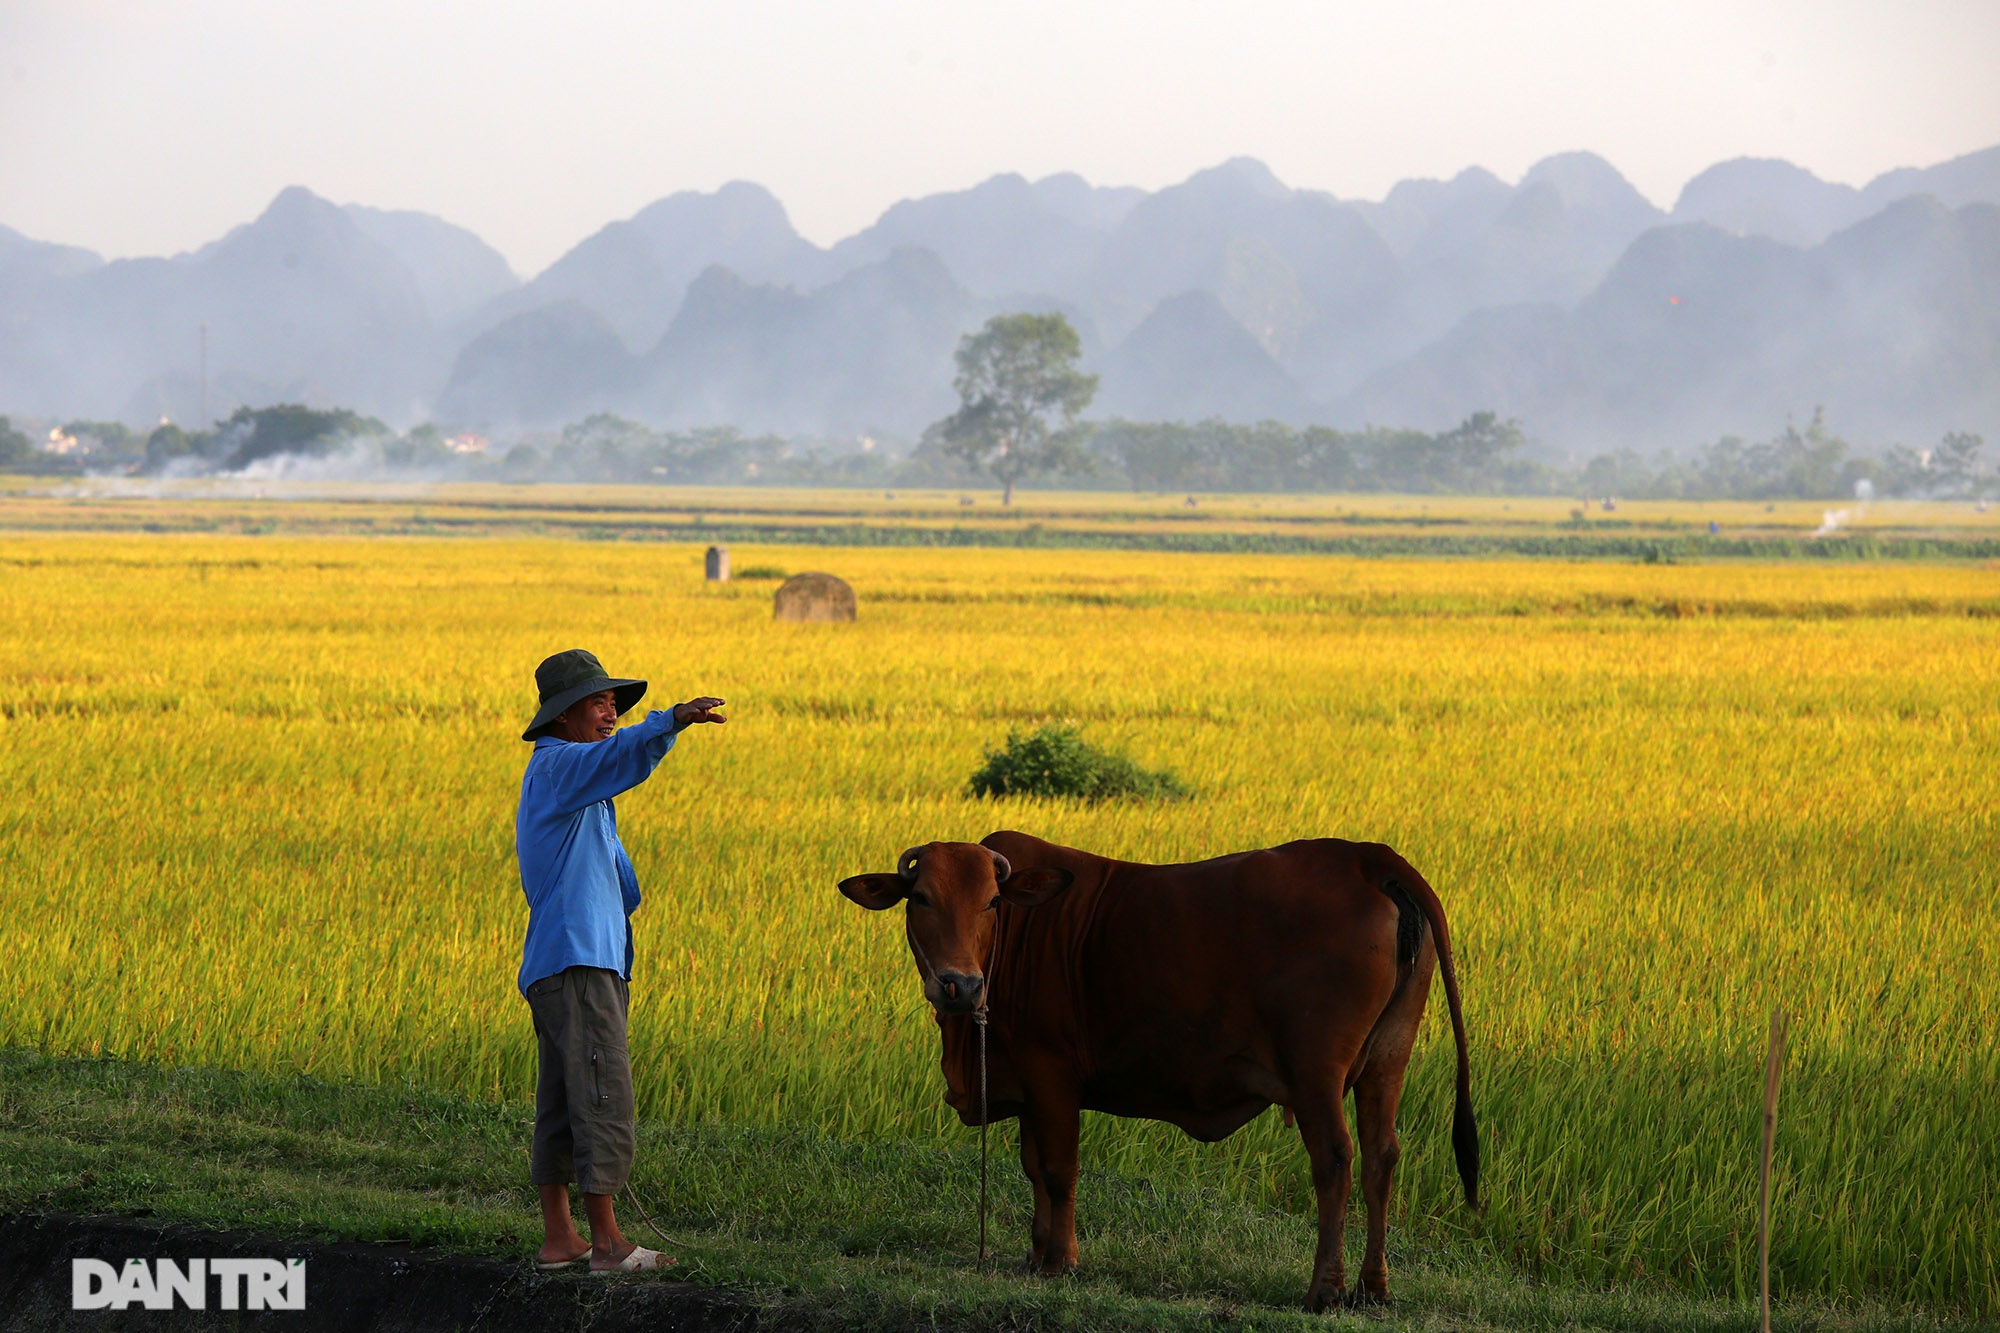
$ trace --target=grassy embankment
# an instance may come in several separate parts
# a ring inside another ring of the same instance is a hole
[[[1441,887],[1462,947],[1493,1204],[1476,1223],[1456,1205],[1445,1138],[1449,1066],[1433,1020],[1407,1098],[1395,1237],[1399,1291],[1421,1316],[1509,1272],[1644,1303],[1693,1292],[1737,1310],[1754,1285],[1756,1091],[1764,1014],[1777,1002],[1799,1013],[1781,1132],[1777,1282],[1787,1302],[1876,1299],[1992,1315],[2000,1141],[1994,910],[2000,603],[1990,571],[1961,567],[1452,563],[1055,552],[738,549],[738,566],[831,565],[861,588],[864,619],[850,628],[773,625],[766,580],[705,587],[696,549],[655,545],[68,537],[0,540],[0,780],[12,794],[0,833],[0,1041],[263,1075],[413,1085],[453,1107],[491,1106],[526,1091],[531,1055],[512,975],[521,917],[508,840],[527,667],[573,640],[655,680],[661,701],[706,689],[731,697],[737,721],[689,740],[620,814],[650,895],[639,915],[634,1043],[662,1198],[676,1196],[675,1135],[695,1160],[824,1160],[861,1173],[807,1227],[836,1256],[846,1224],[931,1227],[898,1180],[963,1169],[965,1139],[938,1107],[933,1046],[898,930],[838,899],[832,881],[927,837],[972,837],[1008,824],[1116,854],[1165,861],[1328,832],[1394,842]],[[1305,1163],[1274,1113],[1213,1148],[1159,1127],[1092,1117],[1082,1209],[1089,1282],[1248,1308],[1304,1287]],[[1198,794],[1172,806],[1047,807],[966,799],[964,777],[1009,727],[1055,717],[1183,775]],[[782,1204],[771,1187],[738,1196],[718,1177],[676,1205],[675,1227]],[[205,1200],[162,1150],[162,1171],[106,1203]],[[1001,1167],[1002,1248],[1024,1246],[1017,1174]],[[938,1204],[936,1254],[965,1255],[964,1206]],[[19,1163],[56,1134],[41,1120],[9,1130]],[[518,1172],[518,1139],[479,1174],[500,1183]],[[1202,1246],[1220,1227],[1243,1265]]]
[[[1400,1293],[1396,1307],[1360,1315],[1310,1315],[1294,1308],[1312,1229],[1304,1218],[1241,1203],[1205,1187],[1086,1169],[1088,1269],[1056,1281],[1020,1276],[1011,1251],[978,1273],[973,1241],[976,1158],[966,1147],[836,1139],[810,1129],[647,1123],[641,1124],[641,1179],[647,1211],[671,1235],[676,1275],[719,1289],[782,1325],[833,1329],[975,1327],[1099,1330],[1611,1330],[1728,1333],[1756,1327],[1744,1301],[1691,1295],[1658,1283],[1592,1287],[1530,1279],[1481,1248],[1391,1242]],[[87,1059],[51,1059],[0,1047],[0,1211],[139,1214],[163,1221],[282,1237],[412,1243],[435,1252],[523,1259],[537,1225],[522,1179],[530,1103],[474,1100],[406,1086],[371,1086]],[[1880,1301],[1836,1302],[1794,1297],[1779,1307],[1779,1326],[1835,1333],[1925,1333],[1965,1327],[1957,1321]],[[994,1213],[1003,1234],[1016,1239],[1026,1228],[1025,1202],[1002,1190]],[[622,1216],[634,1238],[662,1245],[627,1203]]]

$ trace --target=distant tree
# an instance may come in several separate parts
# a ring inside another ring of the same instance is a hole
[[[72,420],[61,428],[65,434],[77,439],[91,462],[126,462],[137,458],[143,451],[143,439],[120,421]]]
[[[12,467],[28,462],[37,452],[31,440],[24,433],[13,427],[8,417],[0,416],[0,468]]]
[[[1538,488],[1537,470],[1510,457],[1525,441],[1519,424],[1488,411],[1476,412],[1448,431],[1434,435],[1409,430],[1372,432],[1357,442],[1375,488],[1420,493],[1471,492]]]
[[[686,431],[659,431],[613,414],[599,413],[565,427],[541,473],[550,479],[641,484],[751,484],[774,480],[812,480],[790,474],[787,442],[773,435],[747,437],[731,426],[702,427]]]
[[[1115,418],[1092,427],[1088,448],[1112,470],[1123,472],[1137,491],[1255,491],[1274,492],[1341,488],[1354,482],[1353,452],[1348,437],[1322,426],[1301,430],[1274,420],[1245,425],[1212,418],[1197,422],[1136,422]]]
[[[169,422],[161,425],[152,432],[145,443],[145,463],[147,471],[156,472],[164,470],[173,460],[188,455],[192,450],[189,438],[180,426]]]
[[[1950,495],[1968,495],[1977,487],[1979,478],[1978,457],[1983,444],[1983,436],[1964,432],[1952,432],[1945,435],[1931,456],[1930,467],[1936,488]]]
[[[1016,483],[1033,474],[1088,470],[1089,461],[1080,444],[1087,431],[1076,422],[1096,392],[1098,377],[1079,372],[1080,343],[1076,332],[1063,315],[1018,313],[992,317],[978,333],[964,336],[957,349],[955,387],[962,404],[956,412],[930,427],[925,438],[949,456],[991,473],[1003,486],[1003,504],[1010,504]]]
[[[1213,419],[1196,422],[1134,422],[1116,418],[1093,426],[1089,448],[1111,470],[1124,472],[1136,489],[1163,491],[1407,491],[1423,493],[1549,493],[1568,479],[1546,465],[1513,456],[1525,441],[1519,424],[1482,411],[1443,433],[1373,427],[1349,433],[1318,425],[1301,429],[1274,420],[1245,425]],[[1594,466],[1604,472],[1614,460],[1599,460]]]
[[[458,460],[446,443],[442,433],[433,423],[421,423],[399,438],[381,441],[381,460],[389,467],[399,469],[434,469],[450,466]]]
[[[1587,463],[1577,476],[1577,489],[1583,496],[1617,496],[1644,497],[1657,494],[1661,485],[1636,449],[1624,448],[1611,453],[1596,456]]]
[[[541,456],[533,446],[525,442],[513,444],[503,458],[503,468],[507,476],[518,478],[525,478],[536,472],[542,461]]]
[[[1791,423],[1766,442],[1748,443],[1738,436],[1725,436],[1683,460],[1665,460],[1651,487],[1635,487],[1626,493],[1658,497],[1764,499],[1799,498],[1836,498],[1853,494],[1856,481],[1866,479],[1878,487],[1883,465],[1850,456],[1850,446],[1827,428],[1823,411],[1817,408],[1804,431]]]
[[[1804,430],[1791,423],[1767,441],[1751,443],[1737,436],[1725,436],[1684,456],[1663,452],[1652,466],[1631,450],[1595,457],[1575,476],[1584,493],[1667,499],[1834,499],[1848,496],[1913,494],[1937,487],[1939,474],[1907,446],[1893,445],[1875,456],[1859,455],[1827,426],[1823,411],[1816,410]]]
[[[260,409],[240,408],[218,428],[218,436],[230,449],[225,466],[230,470],[240,470],[255,461],[284,454],[323,455],[336,445],[360,436],[386,437],[391,434],[382,422],[345,409],[315,410],[299,404],[283,404]]]
[[[1826,427],[1823,407],[1815,407],[1812,419],[1803,433],[1790,424],[1767,444],[1751,448],[1746,458],[1756,478],[1753,493],[1757,498],[1785,496],[1838,497],[1851,493],[1852,485],[1842,473],[1850,446]]]
[[[1924,457],[1908,445],[1894,444],[1883,451],[1879,458],[1866,460],[1867,476],[1880,495],[1912,495],[1921,491],[1927,480]]]
[[[553,473],[569,481],[630,482],[644,479],[648,455],[657,449],[662,438],[643,424],[609,413],[597,413],[565,427],[553,453]]]
[[[585,449],[609,448],[628,453],[636,453],[656,444],[660,437],[645,425],[610,413],[597,413],[565,426],[561,436],[561,442]]]
[[[1523,433],[1517,421],[1503,420],[1491,411],[1475,412],[1449,431],[1439,434],[1425,457],[1429,487],[1442,491],[1487,489],[1500,472],[1503,460],[1525,442]]]
[[[1354,438],[1341,432],[1321,425],[1303,431],[1298,454],[1298,469],[1304,480],[1298,488],[1308,490],[1337,491],[1358,488],[1364,480]]]
[[[426,422],[420,424],[408,431],[404,437],[404,442],[414,450],[426,454],[445,452],[448,447],[442,432],[434,423]]]
[[[1214,489],[1206,483],[1215,458],[1200,427],[1181,422],[1141,423],[1118,418],[1099,425],[1092,433],[1089,447],[1105,461],[1125,473],[1135,491]]]

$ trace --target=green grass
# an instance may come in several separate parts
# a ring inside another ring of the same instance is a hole
[[[1310,1316],[1295,1308],[1305,1280],[1312,1231],[1299,1217],[1240,1204],[1200,1187],[1086,1170],[1080,1212],[1085,1268],[1077,1277],[1049,1281],[1013,1271],[1026,1246],[1026,1194],[1006,1153],[996,1156],[995,1271],[981,1276],[974,1255],[977,1161],[969,1133],[961,1147],[837,1139],[810,1130],[643,1123],[635,1186],[693,1282],[730,1287],[750,1306],[831,1329],[963,1326],[1020,1329],[1665,1329],[1701,1333],[1755,1327],[1747,1302],[1695,1298],[1653,1283],[1602,1288],[1533,1282],[1504,1267],[1478,1242],[1439,1250],[1390,1237],[1398,1304],[1387,1314]],[[447,1251],[524,1260],[540,1236],[525,1173],[530,1105],[462,1099],[410,1086],[375,1086],[101,1060],[52,1058],[0,1047],[0,1211],[135,1214],[211,1227],[334,1240],[405,1240]],[[1780,1307],[1781,1329],[1926,1330],[1965,1326],[1885,1304],[1800,1301]],[[657,1241],[621,1199],[621,1220],[633,1238]]]

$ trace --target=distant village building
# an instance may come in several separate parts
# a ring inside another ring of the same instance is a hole
[[[446,446],[455,453],[462,455],[484,453],[489,449],[490,441],[487,437],[472,433],[462,433],[448,437],[445,441]]]

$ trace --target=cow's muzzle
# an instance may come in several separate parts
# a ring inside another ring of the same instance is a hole
[[[975,1010],[983,997],[985,982],[983,976],[952,971],[941,971],[936,974],[933,1002],[940,1013],[964,1014]]]

